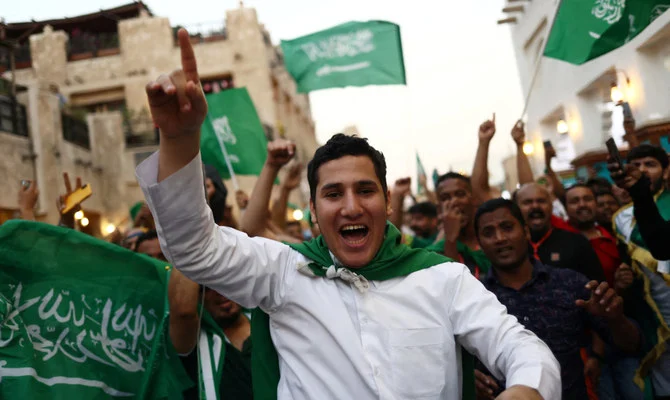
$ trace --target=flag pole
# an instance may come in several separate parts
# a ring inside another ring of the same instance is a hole
[[[526,95],[523,110],[519,119],[522,120],[528,110],[530,98],[534,88],[540,68],[542,60],[545,58],[544,55],[548,41],[555,23],[558,11],[562,3],[562,0],[559,0],[556,8],[553,14],[553,18],[550,26],[548,32],[547,36],[543,44],[542,49],[540,53],[537,61],[535,65],[529,88]]]
[[[228,154],[224,143],[220,135],[217,134],[215,129],[212,123],[209,113],[207,113],[207,121],[211,125],[218,142],[221,150],[228,170],[230,175],[234,190],[237,191],[240,189],[239,185]]]

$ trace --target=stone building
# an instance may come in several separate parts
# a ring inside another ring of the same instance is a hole
[[[0,175],[5,186],[0,195],[0,223],[14,214],[20,179],[37,179],[41,193],[38,210],[39,219],[52,223],[58,219],[54,204],[56,197],[63,190],[62,171],[81,178],[92,185],[94,195],[83,204],[93,230],[110,223],[119,226],[126,222],[129,206],[143,197],[134,175],[135,166],[157,148],[157,138],[148,110],[144,85],[162,73],[168,73],[180,65],[179,49],[176,45],[176,30],[167,18],[154,16],[142,2],[136,2],[115,8],[71,18],[38,22],[0,24],[0,71],[7,81],[0,88]],[[308,95],[297,94],[295,83],[284,68],[282,55],[272,43],[269,33],[259,21],[255,9],[241,7],[227,12],[222,26],[207,32],[190,32],[205,92],[224,90],[231,87],[247,87],[269,139],[280,134],[298,143],[298,158],[304,162],[309,160],[317,146]],[[239,177],[241,188],[250,193],[256,177]],[[304,205],[307,199],[303,190],[291,201]],[[8,84],[14,78],[16,85]]]

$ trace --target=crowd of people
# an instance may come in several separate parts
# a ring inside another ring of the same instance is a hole
[[[547,148],[545,175],[535,177],[522,147],[526,137],[521,121],[510,130],[515,145],[520,185],[510,200],[501,198],[498,190],[489,186],[488,149],[496,130],[495,117],[479,126],[479,143],[471,176],[450,172],[437,178],[434,192],[427,189],[425,176],[420,178],[424,190],[409,208],[404,207],[413,183],[408,177],[387,186],[385,157],[364,139],[338,134],[317,150],[306,169],[311,195],[306,224],[286,218],[288,197],[299,185],[305,167],[294,160],[295,145],[281,138],[268,143],[266,162],[250,196],[238,190],[233,198],[240,211],[238,222],[228,201],[229,193],[217,171],[206,165],[204,180],[199,153],[199,130],[208,109],[197,76],[196,61],[185,31],[179,32],[183,68],[146,86],[152,113],[161,135],[160,150],[138,167],[137,176],[147,201],[134,208],[131,227],[113,240],[127,249],[172,263],[175,268],[169,280],[170,340],[194,383],[205,370],[223,371],[211,379],[223,399],[463,398],[468,399],[670,399],[670,328],[670,247],[665,247],[670,234],[669,158],[662,148],[647,144],[630,148],[624,166],[610,159],[610,180],[597,178],[565,187],[550,166],[555,153]],[[35,184],[23,187],[18,195],[22,219],[31,219],[39,188]],[[204,336],[218,337],[222,368],[211,368],[212,358],[203,356]],[[62,216],[61,225],[74,227],[74,209]],[[183,395],[189,399],[201,396],[198,384]],[[282,168],[286,170],[273,193],[273,188]],[[66,176],[66,194],[73,191]]]

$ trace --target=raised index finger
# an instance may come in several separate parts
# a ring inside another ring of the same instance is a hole
[[[187,81],[191,81],[195,83],[199,83],[199,79],[196,60],[188,32],[184,28],[180,28],[178,32],[178,39],[180,48],[181,56],[182,70],[184,71]]]

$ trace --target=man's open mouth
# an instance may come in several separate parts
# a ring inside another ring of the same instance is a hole
[[[351,245],[355,245],[360,244],[365,240],[368,235],[369,231],[368,227],[364,225],[359,224],[357,225],[347,225],[343,226],[340,230],[340,234],[344,240],[346,242]]]

